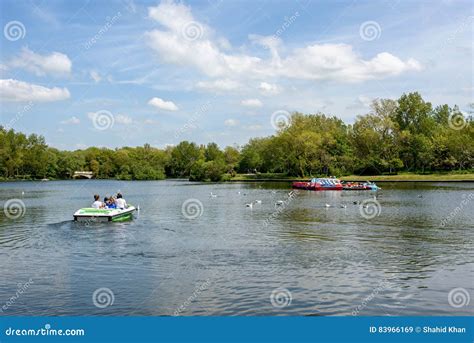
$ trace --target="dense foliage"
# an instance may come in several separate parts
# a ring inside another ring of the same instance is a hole
[[[401,170],[416,172],[466,170],[472,169],[474,160],[474,128],[472,116],[463,116],[457,107],[441,106],[434,108],[417,93],[403,94],[398,100],[383,99],[374,101],[370,113],[358,117],[353,125],[347,125],[340,119],[320,113],[311,115],[294,113],[291,118],[291,125],[281,127],[274,136],[251,139],[243,148],[227,147],[222,151],[214,142],[203,147],[186,141],[162,151],[147,144],[134,148],[126,147],[113,150],[105,148],[91,148],[73,151],[61,151],[47,146],[43,137],[32,134],[28,136],[0,127],[0,177],[5,179],[14,178],[56,178],[60,179],[71,178],[75,171],[92,171],[97,178],[114,178],[128,180],[143,180],[162,179],[166,177],[185,177],[191,180],[202,180],[219,181],[239,172],[282,173],[286,175],[301,176],[393,173]]]

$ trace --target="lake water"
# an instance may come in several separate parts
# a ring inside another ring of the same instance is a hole
[[[318,315],[473,315],[474,307],[474,183],[384,183],[375,200],[372,192],[322,192],[300,191],[289,196],[290,185],[285,183],[234,183],[202,184],[183,181],[129,182],[94,180],[0,183],[0,202],[10,210],[8,218],[2,209],[0,224],[0,315]],[[120,190],[129,203],[141,206],[134,221],[119,223],[76,223],[72,221],[73,211],[90,205],[94,192],[103,196]],[[251,208],[244,205],[255,200],[262,200]],[[365,201],[367,208],[353,202]],[[15,202],[21,206],[15,214]]]

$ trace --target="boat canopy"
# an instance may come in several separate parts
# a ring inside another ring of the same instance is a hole
[[[323,185],[335,185],[340,183],[341,182],[337,179],[333,178],[313,178],[312,180],[311,178],[311,183],[319,183]]]

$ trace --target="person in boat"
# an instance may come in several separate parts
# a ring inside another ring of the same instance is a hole
[[[106,203],[106,208],[111,209],[116,209],[117,207],[115,201],[116,200],[112,197],[108,198],[108,199]]]
[[[99,202],[100,196],[96,194],[95,196],[94,194],[94,201],[91,206],[93,208],[99,209],[104,207],[104,205],[100,200]]]
[[[117,193],[117,194],[116,198],[115,203],[118,209],[123,209],[127,208],[127,204],[125,200],[123,198],[121,193]]]

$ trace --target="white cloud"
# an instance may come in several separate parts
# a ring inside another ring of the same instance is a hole
[[[233,127],[238,126],[239,123],[240,122],[234,119],[228,119],[224,121],[224,125],[229,127]]]
[[[148,125],[153,125],[159,123],[155,120],[151,119],[147,119],[143,122]]]
[[[115,122],[119,124],[123,124],[127,125],[132,123],[133,122],[132,118],[126,115],[120,114],[119,114],[115,116]]]
[[[86,145],[82,143],[77,143],[76,145],[75,143],[75,148],[81,150],[83,150],[87,148],[87,145]]]
[[[76,117],[74,116],[66,120],[62,121],[61,120],[61,124],[71,125],[75,125],[80,124],[80,120]]]
[[[297,49],[294,54],[282,61],[283,67],[281,71],[283,75],[294,78],[316,80],[325,80],[330,79],[342,82],[358,82],[373,79],[377,79],[397,75],[410,70],[421,71],[421,65],[416,60],[410,59],[406,62],[386,52],[380,53],[370,60],[363,60],[355,53],[350,45],[342,44],[324,44],[309,46],[301,49]]]
[[[71,96],[67,88],[49,88],[21,81],[10,79],[2,79],[0,82],[0,99],[7,101],[31,101],[46,102],[64,100],[69,98]]]
[[[270,56],[266,59],[241,53],[225,52],[221,50],[220,40],[207,25],[201,23],[194,18],[190,8],[181,3],[166,1],[155,7],[149,7],[149,16],[164,27],[146,33],[147,44],[158,54],[162,61],[180,66],[191,67],[210,77],[237,78],[241,77],[262,79],[272,77],[283,77],[293,79],[322,80],[333,80],[346,83],[357,82],[394,76],[410,71],[420,71],[422,67],[419,62],[413,59],[403,60],[387,52],[382,52],[370,59],[364,59],[352,50],[352,46],[345,44],[314,44],[288,51],[287,56],[280,57],[280,50],[284,43],[272,36],[248,35],[251,41],[262,46],[268,51]],[[186,29],[192,23],[197,32],[191,38],[186,36]]]
[[[259,90],[260,90],[262,94],[267,95],[275,95],[280,93],[281,91],[280,87],[279,86],[275,84],[271,84],[266,82],[261,82],[259,86]]]
[[[160,98],[156,97],[153,98],[148,101],[148,104],[157,108],[169,111],[177,111],[178,109],[178,107],[171,101],[166,101]]]
[[[50,75],[59,76],[69,75],[71,71],[72,63],[68,56],[58,52],[54,52],[48,55],[41,55],[32,51],[27,48],[23,48],[21,53],[10,62],[10,66],[23,69],[32,72],[38,76]]]
[[[201,89],[203,89],[211,91],[226,91],[235,90],[241,87],[241,85],[239,82],[228,79],[216,79],[218,80],[208,81],[201,81],[197,83],[197,87]]]
[[[370,107],[372,103],[373,99],[369,97],[365,96],[360,96],[359,95],[358,100],[364,107]]]
[[[258,99],[246,99],[241,101],[241,105],[248,107],[261,107],[263,106],[262,102]]]
[[[256,124],[252,125],[249,125],[244,128],[248,130],[251,131],[257,131],[262,129],[262,125]]]
[[[358,96],[353,103],[346,106],[346,109],[351,109],[366,108],[370,108],[371,105],[374,99],[363,95],[360,96]]]
[[[93,70],[91,71],[90,72],[90,76],[94,81],[95,82],[97,83],[101,81],[102,79],[102,78],[98,72],[94,70]]]

